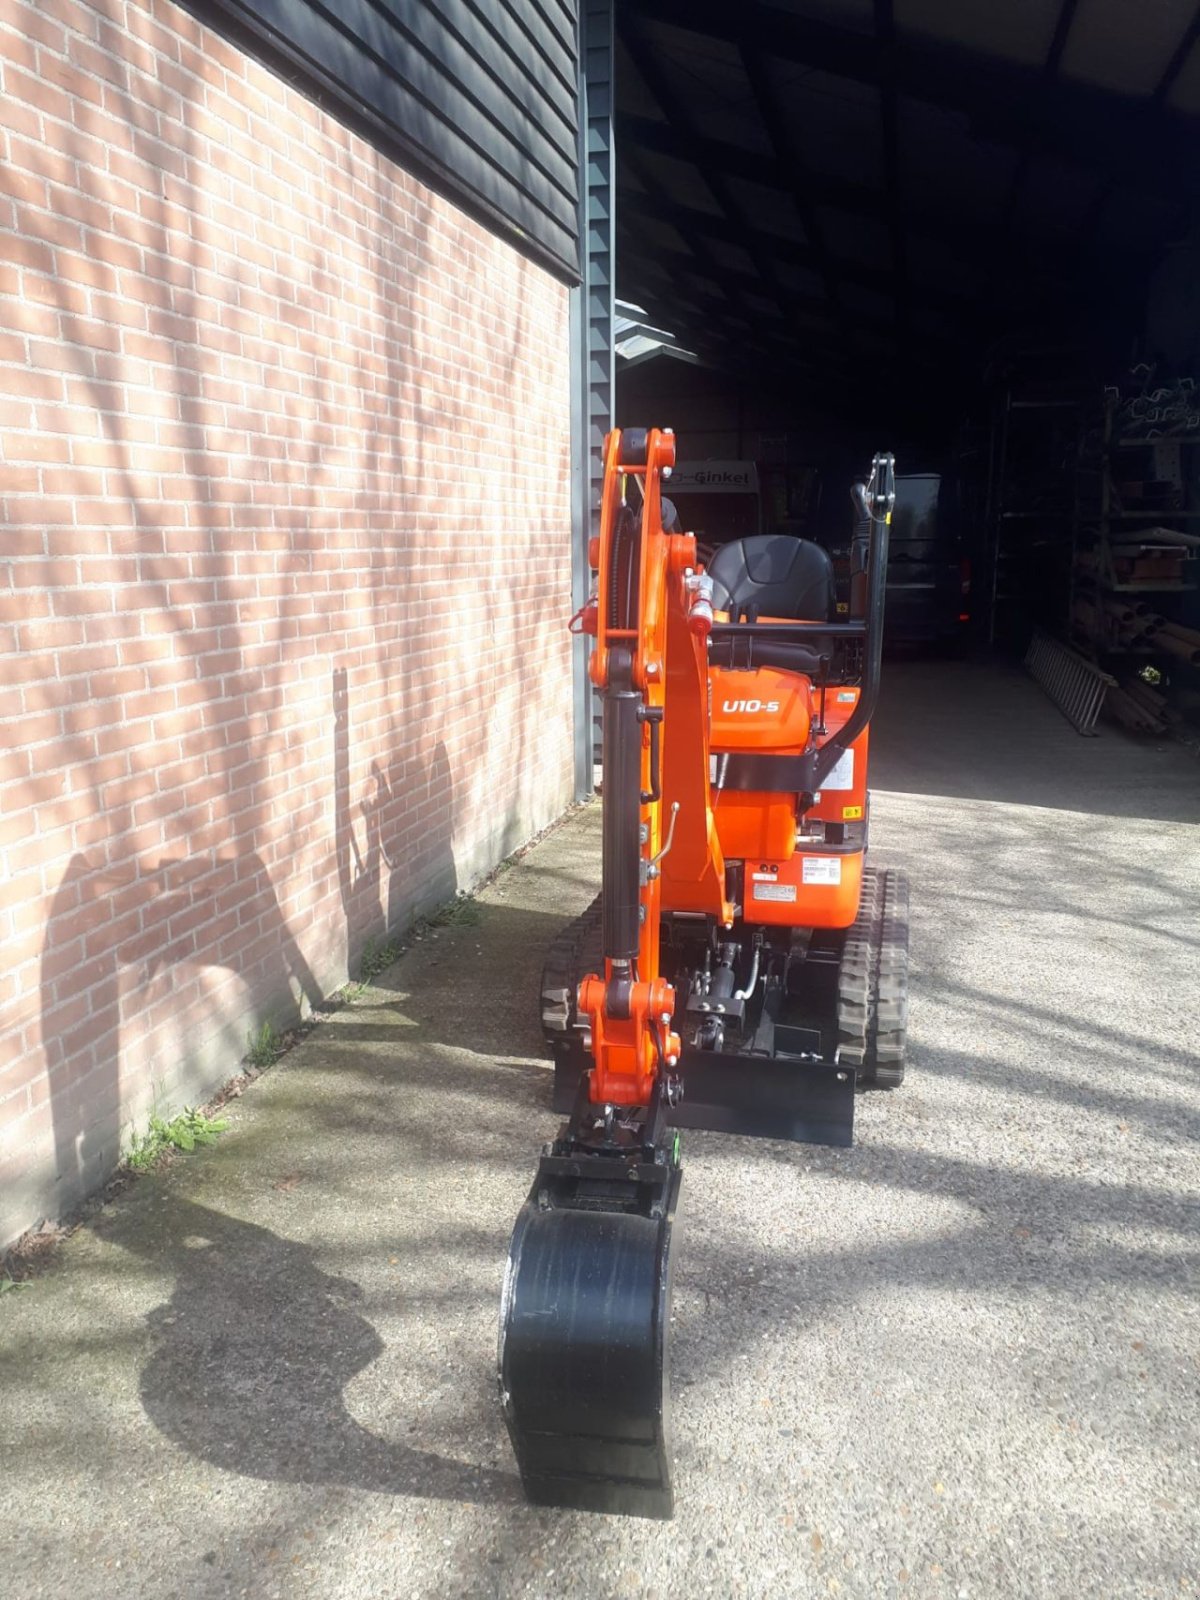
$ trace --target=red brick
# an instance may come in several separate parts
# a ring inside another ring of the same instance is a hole
[[[50,405],[37,405],[36,410],[37,426],[44,431],[51,433],[89,435],[94,437],[100,430],[96,412],[81,408]]]
[[[53,252],[41,239],[0,232],[0,261],[10,261],[46,274],[52,273],[54,269]]]
[[[100,260],[120,268],[138,270],[141,263],[141,251],[125,239],[98,230],[86,230],[83,237],[83,247],[91,258]]]
[[[46,16],[60,23],[67,29],[88,38],[95,37],[100,19],[95,7],[84,0],[37,0],[37,10]],[[21,9],[23,15],[30,7],[26,3]]]
[[[45,307],[52,308],[53,312],[68,311],[83,314],[87,311],[88,292],[82,287],[62,280],[56,277],[43,277],[27,272],[24,281],[24,293],[26,302],[39,302]]]
[[[127,80],[127,70],[121,61],[108,54],[103,50],[77,37],[72,37],[68,43],[68,58],[92,77],[101,78],[119,87],[124,87]]]
[[[63,379],[58,373],[39,371],[32,367],[26,367],[19,371],[6,374],[4,382],[8,392],[14,395],[35,400],[61,399],[63,395]]]
[[[116,357],[121,345],[122,331],[103,322],[67,315],[60,317],[62,338],[71,344],[78,345],[95,352],[93,367],[97,377],[105,381],[124,379],[130,375],[123,363]]]
[[[88,193],[81,193],[55,185],[50,187],[49,204],[57,214],[68,217],[93,229],[106,230],[113,226],[112,208],[108,203]],[[64,261],[60,255],[58,262],[59,274],[63,271]]]
[[[39,70],[43,80],[55,84],[67,96],[68,104],[65,112],[54,112],[65,120],[71,120],[73,108],[69,102],[81,101],[99,104],[102,98],[102,85],[72,61],[59,59],[44,52],[40,58]]]
[[[21,168],[12,163],[0,164],[0,193],[20,203],[44,208],[47,204],[49,187],[45,179],[38,174]]]
[[[37,17],[43,49],[62,27],[68,58],[41,75],[42,104],[8,97],[8,199],[0,195],[0,231],[20,203],[25,237],[0,233],[0,460],[7,465],[3,528],[17,586],[0,592],[0,671],[12,689],[0,750],[18,746],[0,766],[0,806],[20,791],[35,824],[19,874],[0,877],[0,973],[4,1036],[37,1053],[40,966],[49,898],[92,987],[65,968],[50,980],[64,1011],[53,1021],[85,1076],[71,1090],[87,1103],[111,1080],[87,1067],[121,1049],[123,1083],[133,1093],[182,1017],[198,1038],[222,1024],[221,1006],[278,1004],[280,917],[313,962],[344,946],[330,754],[334,663],[351,670],[349,808],[362,844],[362,807],[377,805],[371,763],[386,771],[395,797],[382,816],[399,855],[414,863],[433,858],[426,836],[449,812],[444,787],[430,793],[428,727],[440,730],[459,794],[489,793],[488,815],[456,817],[458,844],[473,850],[498,810],[520,806],[512,747],[538,753],[544,821],[563,795],[570,753],[559,694],[570,642],[546,623],[567,618],[566,293],[267,73],[167,0],[46,0],[35,8],[8,0],[15,14]],[[545,680],[486,644],[464,669],[459,640],[492,625],[468,574],[467,550],[480,591],[513,594],[539,621],[511,632]],[[476,516],[500,470],[508,506],[538,506],[536,544],[500,509],[496,540],[479,556]],[[238,952],[238,980],[137,971],[150,954],[219,962]],[[83,1005],[108,990],[114,941],[125,968],[121,1036]],[[519,424],[539,446],[512,463],[469,432]],[[448,581],[464,594],[454,626],[429,625]],[[512,370],[496,352],[518,318],[531,330]],[[28,1086],[31,1113],[48,1102],[44,1076]],[[91,876],[67,879],[69,861],[87,850]],[[32,1008],[12,1027],[9,990]],[[430,408],[456,420],[442,430],[424,425]],[[428,218],[421,257],[406,240]],[[526,726],[504,721],[518,694]],[[420,483],[401,476],[420,455]]]

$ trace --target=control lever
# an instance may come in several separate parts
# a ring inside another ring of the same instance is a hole
[[[672,804],[670,822],[666,841],[657,854],[644,863],[645,871],[645,881],[649,881],[659,876],[659,865],[672,848],[677,816],[680,809],[680,803],[677,801]]]

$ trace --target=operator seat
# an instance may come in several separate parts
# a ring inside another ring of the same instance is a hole
[[[707,569],[713,584],[713,608],[729,612],[733,618],[752,606],[754,615],[798,620],[829,621],[834,613],[834,577],[831,557],[821,545],[788,535],[764,535],[739,539],[718,549]]]
[[[787,535],[766,535],[738,539],[718,549],[706,570],[713,582],[713,609],[727,612],[735,622],[747,610],[752,620],[765,617],[788,620],[826,622],[833,618],[835,601],[833,562],[823,546]],[[803,641],[772,639],[770,626],[756,630],[753,637],[715,637],[709,649],[710,666],[753,668],[770,666],[824,678],[832,655],[832,641],[822,634]]]

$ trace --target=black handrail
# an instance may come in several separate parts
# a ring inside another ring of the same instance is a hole
[[[791,635],[815,635],[854,638],[865,637],[867,630],[865,622],[835,623],[811,621],[773,621],[746,623],[714,623],[711,632],[711,637],[715,640],[723,637],[754,636],[785,640]]]
[[[850,717],[814,754],[811,781],[806,792],[817,793],[840,756],[869,724],[877,702],[880,680],[890,520],[895,501],[895,458],[890,452],[873,457],[871,477],[866,486],[855,485],[855,496],[861,511],[870,518],[871,534],[868,571],[866,615],[862,624],[840,625],[865,630],[866,643],[862,686],[858,701]]]

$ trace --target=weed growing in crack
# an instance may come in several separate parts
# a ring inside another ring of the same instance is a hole
[[[464,894],[457,897],[432,914],[428,920],[430,925],[436,927],[465,926],[478,926],[482,919],[482,912],[473,897]]]
[[[249,1033],[247,1037],[248,1048],[246,1058],[253,1067],[263,1070],[272,1065],[281,1052],[281,1042],[270,1022],[266,1020],[260,1028]]]
[[[207,1117],[203,1111],[193,1108],[186,1109],[169,1120],[155,1114],[150,1119],[148,1130],[142,1135],[134,1135],[127,1160],[130,1168],[139,1172],[149,1170],[167,1149],[190,1152],[199,1147],[211,1145],[229,1125],[228,1119]]]
[[[396,960],[401,952],[400,944],[392,938],[377,942],[373,937],[368,937],[361,956],[360,965],[359,984],[365,984],[370,982]]]

